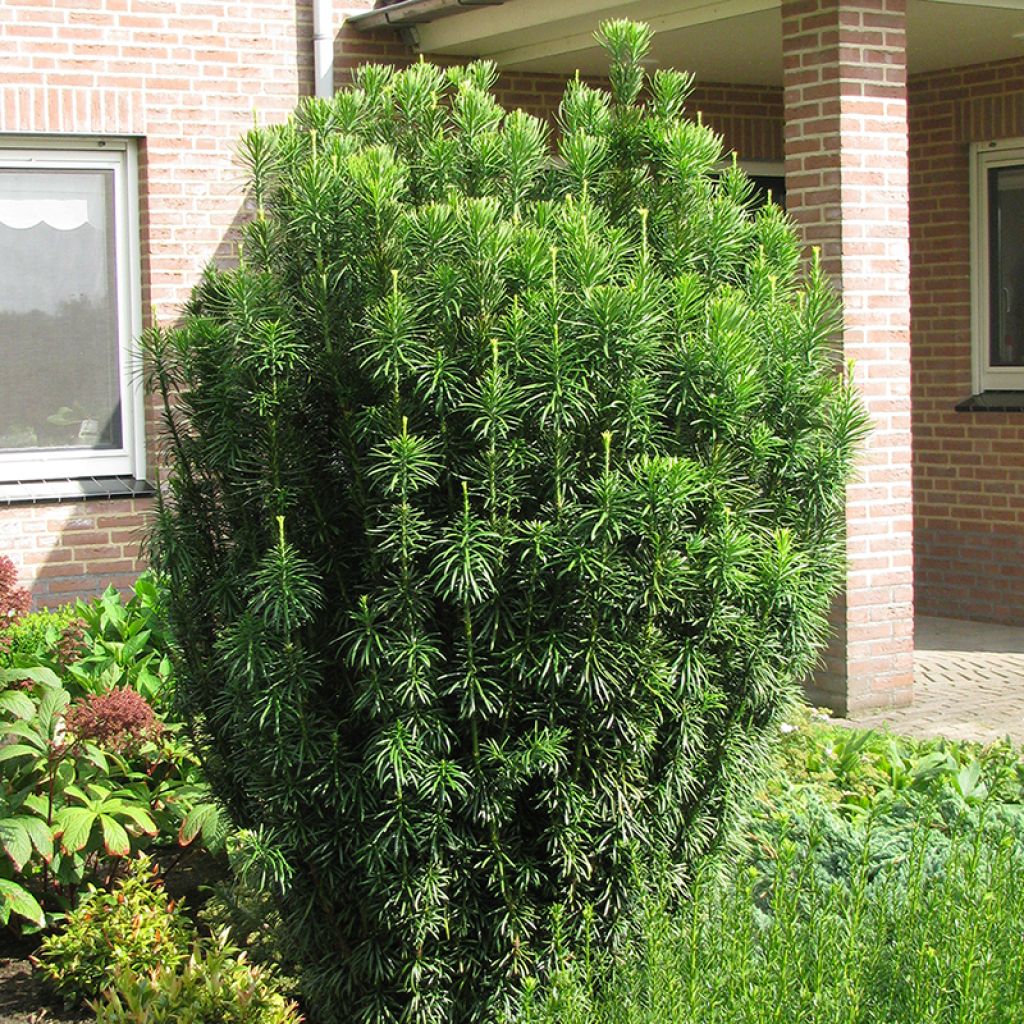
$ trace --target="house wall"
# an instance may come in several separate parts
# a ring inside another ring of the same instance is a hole
[[[971,393],[971,335],[969,145],[974,142],[1024,136],[1024,60],[1017,59],[912,78],[910,88],[913,431],[915,450],[915,564],[917,608],[927,614],[1024,624],[1024,413],[955,412],[955,406]]]
[[[253,120],[282,120],[312,87],[310,0],[257,0],[233,3],[182,0],[6,0],[0,6],[0,42],[6,59],[0,81],[0,133],[127,135],[139,139],[143,297],[145,318],[173,319],[204,265],[212,258],[230,259],[242,207],[239,170],[232,157],[232,142]],[[911,223],[915,469],[916,599],[920,612],[1024,623],[1024,415],[956,412],[955,405],[971,391],[968,148],[971,142],[1024,135],[1024,59],[921,76],[910,79]],[[118,499],[0,507],[0,552],[12,555],[39,602],[52,604],[97,591],[109,581],[126,586],[141,566],[138,552],[147,501]],[[783,160],[782,90],[747,86],[699,85],[690,104],[747,160]],[[337,37],[338,85],[344,85],[347,69],[365,61],[408,62],[415,57],[390,31],[362,34],[344,28]],[[564,83],[557,75],[505,74],[500,87],[501,102],[553,120]]]
[[[285,119],[300,97],[313,91],[311,0],[241,0],[231,3],[190,0],[97,0],[86,6],[75,0],[4,0],[0,5],[0,46],[6,58],[0,80],[0,133],[62,135],[67,133],[134,137],[139,143],[143,315],[146,322],[172,320],[210,259],[232,260],[238,224],[245,214],[241,192],[242,175],[233,157],[233,141],[257,119],[263,123]],[[109,582],[126,588],[141,568],[140,547],[149,500],[97,500],[0,505],[0,553],[12,556],[38,604],[53,605],[98,592]],[[691,104],[748,159],[782,160],[781,97],[776,90],[711,85],[698,89]],[[350,68],[370,60],[402,64],[418,58],[389,31],[362,35],[344,28],[336,38],[337,86],[344,86]],[[503,103],[553,120],[565,82],[559,75],[503,74],[498,95]],[[147,431],[150,449],[157,429],[155,410],[149,409]]]
[[[117,135],[138,139],[143,316],[171,321],[205,265],[213,258],[230,258],[241,206],[241,173],[231,153],[234,140],[256,119],[265,122],[285,119],[301,95],[312,91],[312,16],[309,0],[90,0],[4,0],[0,5],[0,133]],[[109,581],[126,587],[141,567],[139,548],[147,500],[97,500],[0,506],[0,554],[12,555],[38,603],[55,604],[98,591]],[[155,417],[150,409],[147,437],[155,435]]]

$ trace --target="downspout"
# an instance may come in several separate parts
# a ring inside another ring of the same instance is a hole
[[[314,75],[314,95],[319,98],[330,98],[334,93],[334,43],[332,31],[332,0],[312,0],[313,19]]]

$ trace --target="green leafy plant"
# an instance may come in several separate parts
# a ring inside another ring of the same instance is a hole
[[[1000,1024],[1018,1019],[1024,1007],[1024,948],[1019,937],[1024,918],[1024,891],[1018,876],[1024,865],[1024,845],[1008,834],[979,844],[977,834],[957,840],[940,874],[930,870],[928,850],[933,835],[926,820],[913,828],[906,859],[872,872],[863,868],[872,858],[864,850],[855,851],[856,868],[848,886],[838,885],[813,870],[810,854],[794,843],[781,852],[765,895],[756,871],[740,870],[724,884],[709,876],[699,878],[692,903],[681,911],[664,902],[650,902],[641,916],[636,944],[615,962],[565,958],[546,983],[535,979],[513,1019],[518,1024],[790,1024],[793,1020],[815,1024],[921,1024],[925,1021]]]
[[[197,759],[172,729],[165,729],[141,696],[130,690],[115,690],[102,696],[88,695],[76,701],[51,678],[48,669],[11,670],[13,675],[29,670],[42,679],[31,688],[0,691],[0,923],[7,924],[12,914],[38,928],[46,924],[45,910],[52,918],[74,907],[85,883],[109,886],[116,878],[125,859],[156,842],[188,844],[198,836],[208,850],[222,846],[226,825],[203,780]]]
[[[17,680],[16,670],[47,668],[73,696],[105,693],[111,690],[129,688],[138,692],[161,711],[169,711],[170,675],[169,643],[163,618],[163,596],[156,578],[147,572],[137,580],[132,596],[126,601],[111,585],[97,598],[54,610],[45,610],[20,617],[6,633],[4,645],[0,646],[0,668],[9,670],[8,679]]]
[[[780,768],[760,795],[745,829],[748,862],[767,878],[788,843],[808,851],[807,866],[824,883],[850,888],[862,868],[872,878],[884,871],[905,869],[916,842],[924,854],[920,869],[936,881],[947,871],[949,860],[975,842],[994,847],[1007,838],[1024,851],[1024,757],[1008,742],[985,746],[939,739],[923,740],[825,725],[796,714],[787,725],[779,750]]]
[[[113,891],[91,887],[83,896],[77,908],[69,914],[62,931],[46,936],[33,963],[50,987],[70,1004],[97,996],[111,985],[112,978],[119,969],[145,972],[160,967],[173,971],[188,955],[195,933],[179,907],[169,900],[147,857],[137,857]]]
[[[246,963],[245,954],[229,944],[225,932],[210,941],[197,941],[188,959],[178,969],[164,964],[147,972],[133,967],[120,967],[115,970],[111,984],[100,999],[91,1004],[98,1024],[258,1024],[300,1024],[302,1019],[295,1006],[276,990],[274,976],[266,969]]]
[[[90,602],[79,601],[75,611],[83,626],[82,654],[66,666],[71,685],[76,685],[84,692],[103,692],[115,688],[130,688],[142,694],[147,700],[163,710],[168,708],[170,672],[169,645],[162,616],[162,594],[152,575],[144,575],[136,582],[132,596],[125,602],[113,587],[108,587],[100,597]]]
[[[66,630],[72,629],[78,620],[73,605],[54,609],[43,609],[25,614],[16,619],[6,630],[0,631],[0,668],[10,668],[16,664],[36,664],[43,660],[49,663],[59,651]]]
[[[0,859],[0,875],[24,888],[35,888],[35,895],[64,909],[73,903],[84,879],[95,876],[103,860],[127,856],[139,839],[157,833],[147,791],[118,783],[118,759],[88,740],[77,740],[66,733],[65,714],[71,697],[58,686],[37,685],[36,692],[10,691],[0,694],[0,840],[6,859]],[[39,914],[31,919],[41,925]],[[8,909],[17,910],[17,904],[12,902]]]
[[[290,991],[296,985],[293,975],[297,972],[294,951],[287,939],[275,898],[287,892],[290,875],[289,865],[282,861],[279,849],[262,832],[239,829],[230,834],[226,844],[230,872],[226,880],[213,886],[200,912],[202,923],[216,935],[225,930],[254,963],[275,965],[284,990]]]
[[[241,143],[258,216],[247,229],[240,268],[207,274],[181,327],[147,334],[153,385],[163,396],[168,472],[151,540],[153,562],[167,578],[178,700],[199,740],[212,786],[238,826],[259,833],[286,867],[279,905],[311,1009],[324,1021],[460,1021],[492,1018],[551,957],[556,931],[566,950],[610,945],[629,919],[650,864],[665,863],[680,895],[700,864],[719,849],[761,768],[779,717],[814,663],[841,568],[844,489],[866,418],[830,347],[839,323],[837,304],[816,264],[803,277],[796,234],[777,207],[756,208],[751,184],[709,129],[684,117],[691,76],[643,69],[650,32],[637,24],[609,22],[600,37],[611,58],[611,92],[570,81],[562,101],[556,158],[544,123],[494,102],[494,66],[361,68],[352,89],[304,104],[289,124],[251,131]]]

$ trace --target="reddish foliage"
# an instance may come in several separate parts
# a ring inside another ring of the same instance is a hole
[[[100,695],[89,695],[75,702],[66,713],[65,720],[68,731],[78,740],[88,739],[117,752],[130,751],[149,739],[157,739],[163,727],[145,698],[129,688],[119,688]]]
[[[78,660],[87,650],[85,635],[86,623],[80,619],[74,619],[65,626],[57,643],[55,653],[57,662],[62,666],[66,667]]]
[[[12,560],[6,556],[0,556],[0,630],[11,624],[19,617],[28,611],[31,603],[29,592],[24,588],[17,587],[18,577],[17,570]]]

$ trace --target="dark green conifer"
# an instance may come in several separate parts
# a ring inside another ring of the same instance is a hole
[[[776,206],[756,209],[750,181],[724,158],[720,137],[684,114],[692,78],[676,71],[644,72],[649,31],[616,21],[601,30],[611,60],[610,93],[573,80],[561,103],[557,143],[543,122],[495,103],[493,66],[364,68],[335,99],[306,101],[288,125],[252,130],[242,143],[256,209],[238,269],[208,272],[179,328],[149,333],[154,384],[165,400],[167,478],[152,536],[153,559],[167,575],[180,650],[180,701],[203,747],[211,780],[237,824],[256,829],[290,868],[281,906],[317,1021],[490,1021],[526,977],[543,970],[554,941],[575,949],[592,907],[591,941],[606,943],[629,916],[650,864],[665,863],[680,888],[727,833],[779,716],[813,665],[842,566],[843,490],[866,420],[829,347],[838,327],[837,306],[817,266],[802,276],[796,235]]]

